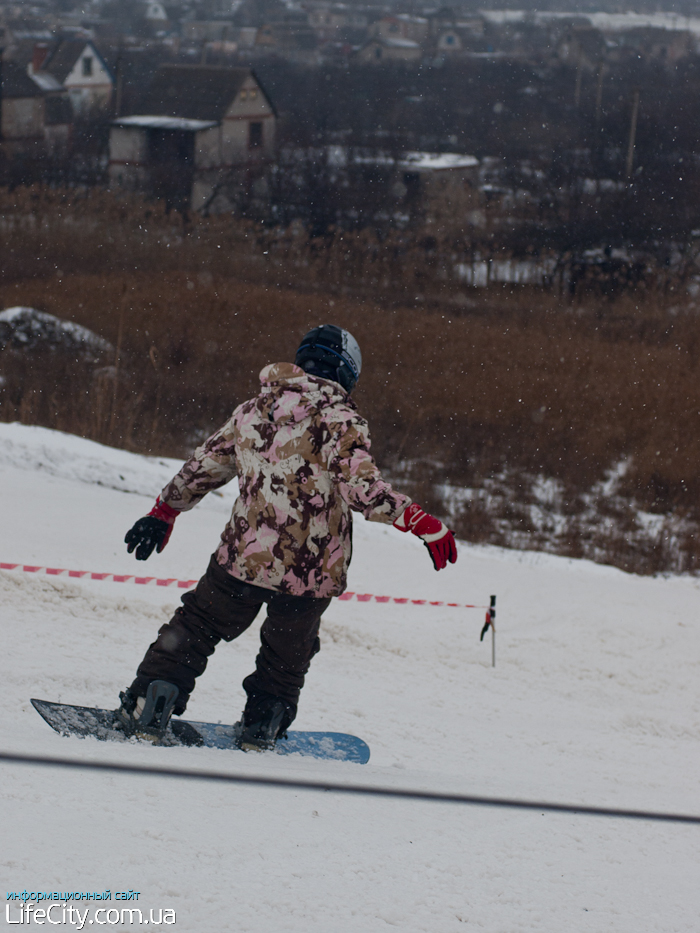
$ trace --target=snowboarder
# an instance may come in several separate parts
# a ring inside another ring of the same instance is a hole
[[[457,558],[454,536],[446,526],[385,482],[371,456],[368,428],[350,397],[361,371],[361,352],[351,333],[331,324],[310,330],[298,348],[294,363],[274,363],[261,370],[261,394],[239,405],[225,425],[201,445],[161,493],[149,515],[138,520],[125,536],[128,552],[143,560],[166,547],[177,515],[194,507],[205,495],[238,477],[241,491],[206,572],[147,650],[131,686],[120,695],[119,715],[126,732],[162,735],[172,714],[182,714],[198,677],[221,639],[232,641],[250,626],[264,603],[267,609],[255,671],[242,682],[248,697],[239,727],[240,748],[272,748],[296,717],[300,691],[313,656],[319,651],[319,623],[332,598],[344,593],[351,554],[352,510],[422,538],[438,571]]]

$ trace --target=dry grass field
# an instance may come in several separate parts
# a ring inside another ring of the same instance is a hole
[[[363,348],[364,370],[355,398],[371,425],[377,459],[395,481],[450,518],[464,538],[586,555],[641,572],[697,569],[700,480],[700,321],[692,305],[671,294],[637,290],[613,301],[591,297],[574,301],[543,289],[475,288],[459,303],[439,261],[416,246],[392,247],[390,261],[363,234],[328,245],[302,242],[297,231],[273,237],[247,224],[219,218],[188,225],[139,201],[119,201],[100,191],[85,195],[21,190],[0,194],[0,307],[30,306],[83,325],[110,341],[115,351],[90,364],[48,348],[25,353],[9,346],[0,351],[0,419],[41,424],[140,452],[181,455],[222,422],[235,405],[255,391],[258,371],[269,361],[290,359],[304,331],[326,320],[351,329]]]

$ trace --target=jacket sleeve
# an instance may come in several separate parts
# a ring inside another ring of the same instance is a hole
[[[368,425],[361,419],[355,419],[350,424],[341,426],[329,463],[329,471],[334,478],[343,497],[352,510],[360,512],[369,520],[392,524],[411,502],[411,498],[394,490],[389,483],[383,480],[380,472],[370,453],[370,442]]]
[[[236,457],[233,424],[233,418],[195,450],[192,456],[161,492],[161,499],[177,511],[186,511],[192,508],[209,492],[226,484],[238,474],[238,462]]]

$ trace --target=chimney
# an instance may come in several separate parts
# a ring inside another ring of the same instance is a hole
[[[49,54],[49,47],[47,43],[36,43],[33,48],[32,63],[31,68],[33,74],[41,70]]]

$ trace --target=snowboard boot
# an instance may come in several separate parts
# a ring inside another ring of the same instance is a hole
[[[150,683],[147,688],[146,697],[137,697],[128,689],[120,694],[121,705],[116,714],[120,724],[127,735],[140,735],[162,739],[166,732],[179,692],[177,686],[165,681],[157,680]]]
[[[277,741],[282,738],[286,738],[286,730],[293,720],[289,705],[279,698],[272,696],[258,699],[254,704],[248,703],[241,718],[240,723],[236,724],[238,731],[237,746],[245,751],[260,751],[274,748]]]

